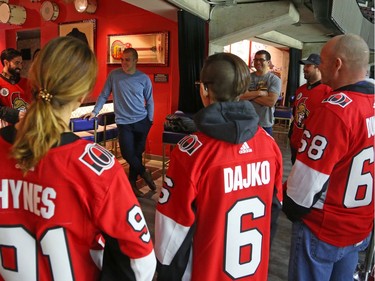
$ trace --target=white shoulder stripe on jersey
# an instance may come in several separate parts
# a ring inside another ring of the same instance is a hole
[[[168,217],[157,211],[156,210],[155,221],[155,251],[158,261],[164,265],[169,265],[172,261],[184,240],[190,228],[181,225],[176,222]]]
[[[148,281],[153,279],[155,273],[156,267],[156,262],[155,253],[153,249],[152,252],[148,255],[144,257],[136,259],[131,259],[130,265],[134,272],[137,281]]]
[[[306,208],[310,208],[313,204],[314,196],[322,190],[324,185],[330,176],[320,172],[309,167],[300,161],[298,159],[293,166],[290,174],[287,181],[287,195],[297,204]]]

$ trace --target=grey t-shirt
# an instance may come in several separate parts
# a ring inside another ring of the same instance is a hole
[[[267,89],[268,92],[272,92],[278,94],[280,97],[281,89],[281,79],[277,76],[271,72],[265,73],[267,74],[258,77],[254,71],[251,75],[251,82],[248,90],[252,91],[262,89]],[[259,104],[254,101],[251,101],[256,111],[259,116],[259,125],[262,127],[272,127],[274,122],[274,116],[275,106],[271,107],[265,106]]]

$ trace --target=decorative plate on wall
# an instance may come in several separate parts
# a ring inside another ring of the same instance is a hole
[[[45,21],[52,21],[56,20],[59,14],[59,7],[56,3],[49,1],[44,1],[41,6],[40,11],[40,13],[42,17]]]
[[[24,7],[15,5],[8,5],[8,4],[4,2],[0,3],[0,22],[5,23],[7,23],[15,25],[22,25],[26,20],[26,10]]]
[[[74,0],[74,3],[76,11],[80,13],[86,12],[87,13],[95,13],[97,6],[96,0]]]

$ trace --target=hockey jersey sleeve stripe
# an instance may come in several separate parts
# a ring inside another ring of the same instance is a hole
[[[183,226],[174,221],[158,211],[156,211],[155,222],[155,251],[158,261],[162,264],[166,265],[170,265],[177,252],[183,243],[189,231],[190,227]]]
[[[90,255],[92,259],[98,268],[101,270],[103,265],[103,258],[104,250],[98,250],[90,249]]]
[[[156,266],[155,252],[153,250],[150,254],[144,257],[136,259],[131,259],[130,263],[135,275],[137,281],[145,281],[152,280],[155,272]]]
[[[320,172],[309,167],[303,163],[301,161],[297,160],[294,165],[288,178],[287,183],[287,189],[286,194],[297,204],[301,206],[306,208],[310,208],[315,202],[315,198],[314,198],[317,193],[321,192],[325,184],[329,178],[329,175]],[[298,174],[295,172],[298,171]]]

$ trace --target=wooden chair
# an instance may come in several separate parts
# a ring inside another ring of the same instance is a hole
[[[289,130],[290,124],[291,126],[292,116],[292,108],[286,107],[276,107],[275,110],[274,114],[275,124],[273,130],[275,132],[277,132],[287,134]]]
[[[98,126],[97,135],[97,142],[106,147],[108,141],[112,141],[112,145],[111,149],[116,157],[117,155],[117,146],[118,134],[118,130],[117,126],[115,122],[115,116],[114,112],[108,112],[100,114],[97,117]]]

